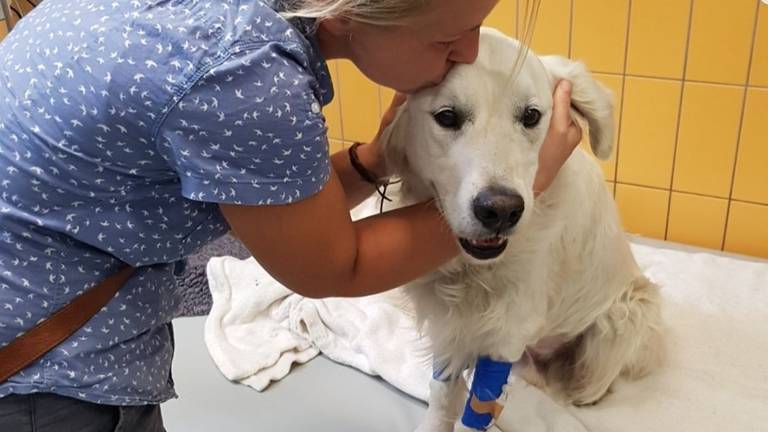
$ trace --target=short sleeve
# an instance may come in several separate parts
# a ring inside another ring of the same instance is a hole
[[[327,138],[327,129],[319,101],[317,80],[296,55],[279,43],[271,42],[250,50],[242,50],[202,76],[168,113],[157,134],[159,150],[179,176],[183,195],[191,200],[248,205],[263,205],[291,203],[308,197],[322,189],[330,174],[330,160]]]

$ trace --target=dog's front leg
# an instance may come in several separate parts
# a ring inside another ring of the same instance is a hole
[[[463,408],[467,387],[464,378],[460,375],[459,377],[444,381],[437,378],[431,381],[430,386],[429,407],[421,424],[416,430],[416,432],[449,432],[453,431],[453,427]]]
[[[463,411],[462,419],[457,422],[454,431],[484,431],[488,430],[503,410],[504,390],[512,371],[513,363],[499,360],[494,360],[490,357],[485,356],[479,358],[475,366],[471,387]]]

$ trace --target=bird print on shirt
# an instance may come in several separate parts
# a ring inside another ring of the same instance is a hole
[[[258,205],[289,204],[318,192],[330,174],[324,117],[312,105],[329,103],[332,93],[328,71],[308,33],[311,23],[297,31],[259,0],[192,0],[181,2],[142,0],[108,3],[96,0],[45,0],[0,45],[0,139],[0,191],[0,347],[43,319],[124,263],[143,267],[103,310],[72,337],[10,381],[0,384],[0,397],[20,388],[50,391],[95,402],[123,404],[154,403],[173,397],[169,366],[173,355],[169,324],[180,302],[174,284],[176,262],[229,229],[216,207],[219,202]]]

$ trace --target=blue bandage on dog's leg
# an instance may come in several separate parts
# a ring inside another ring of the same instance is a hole
[[[507,362],[498,362],[486,357],[481,357],[477,363],[469,396],[467,400],[462,418],[462,424],[467,427],[483,431],[487,429],[493,420],[492,414],[481,414],[474,411],[471,406],[471,402],[473,395],[480,401],[496,401],[501,395],[505,384],[506,386],[512,367],[513,363]]]

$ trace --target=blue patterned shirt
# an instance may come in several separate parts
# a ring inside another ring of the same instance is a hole
[[[125,405],[159,403],[175,396],[171,374],[173,350],[172,319],[180,301],[175,281],[185,257],[229,229],[216,203],[259,205],[290,203],[318,193],[329,177],[330,169],[325,122],[320,108],[333,98],[330,77],[308,21],[285,22],[271,0],[46,0],[16,27],[0,45],[0,347],[7,344],[125,263],[141,268],[107,305],[75,335],[0,386],[0,395],[50,392],[98,403]]]

